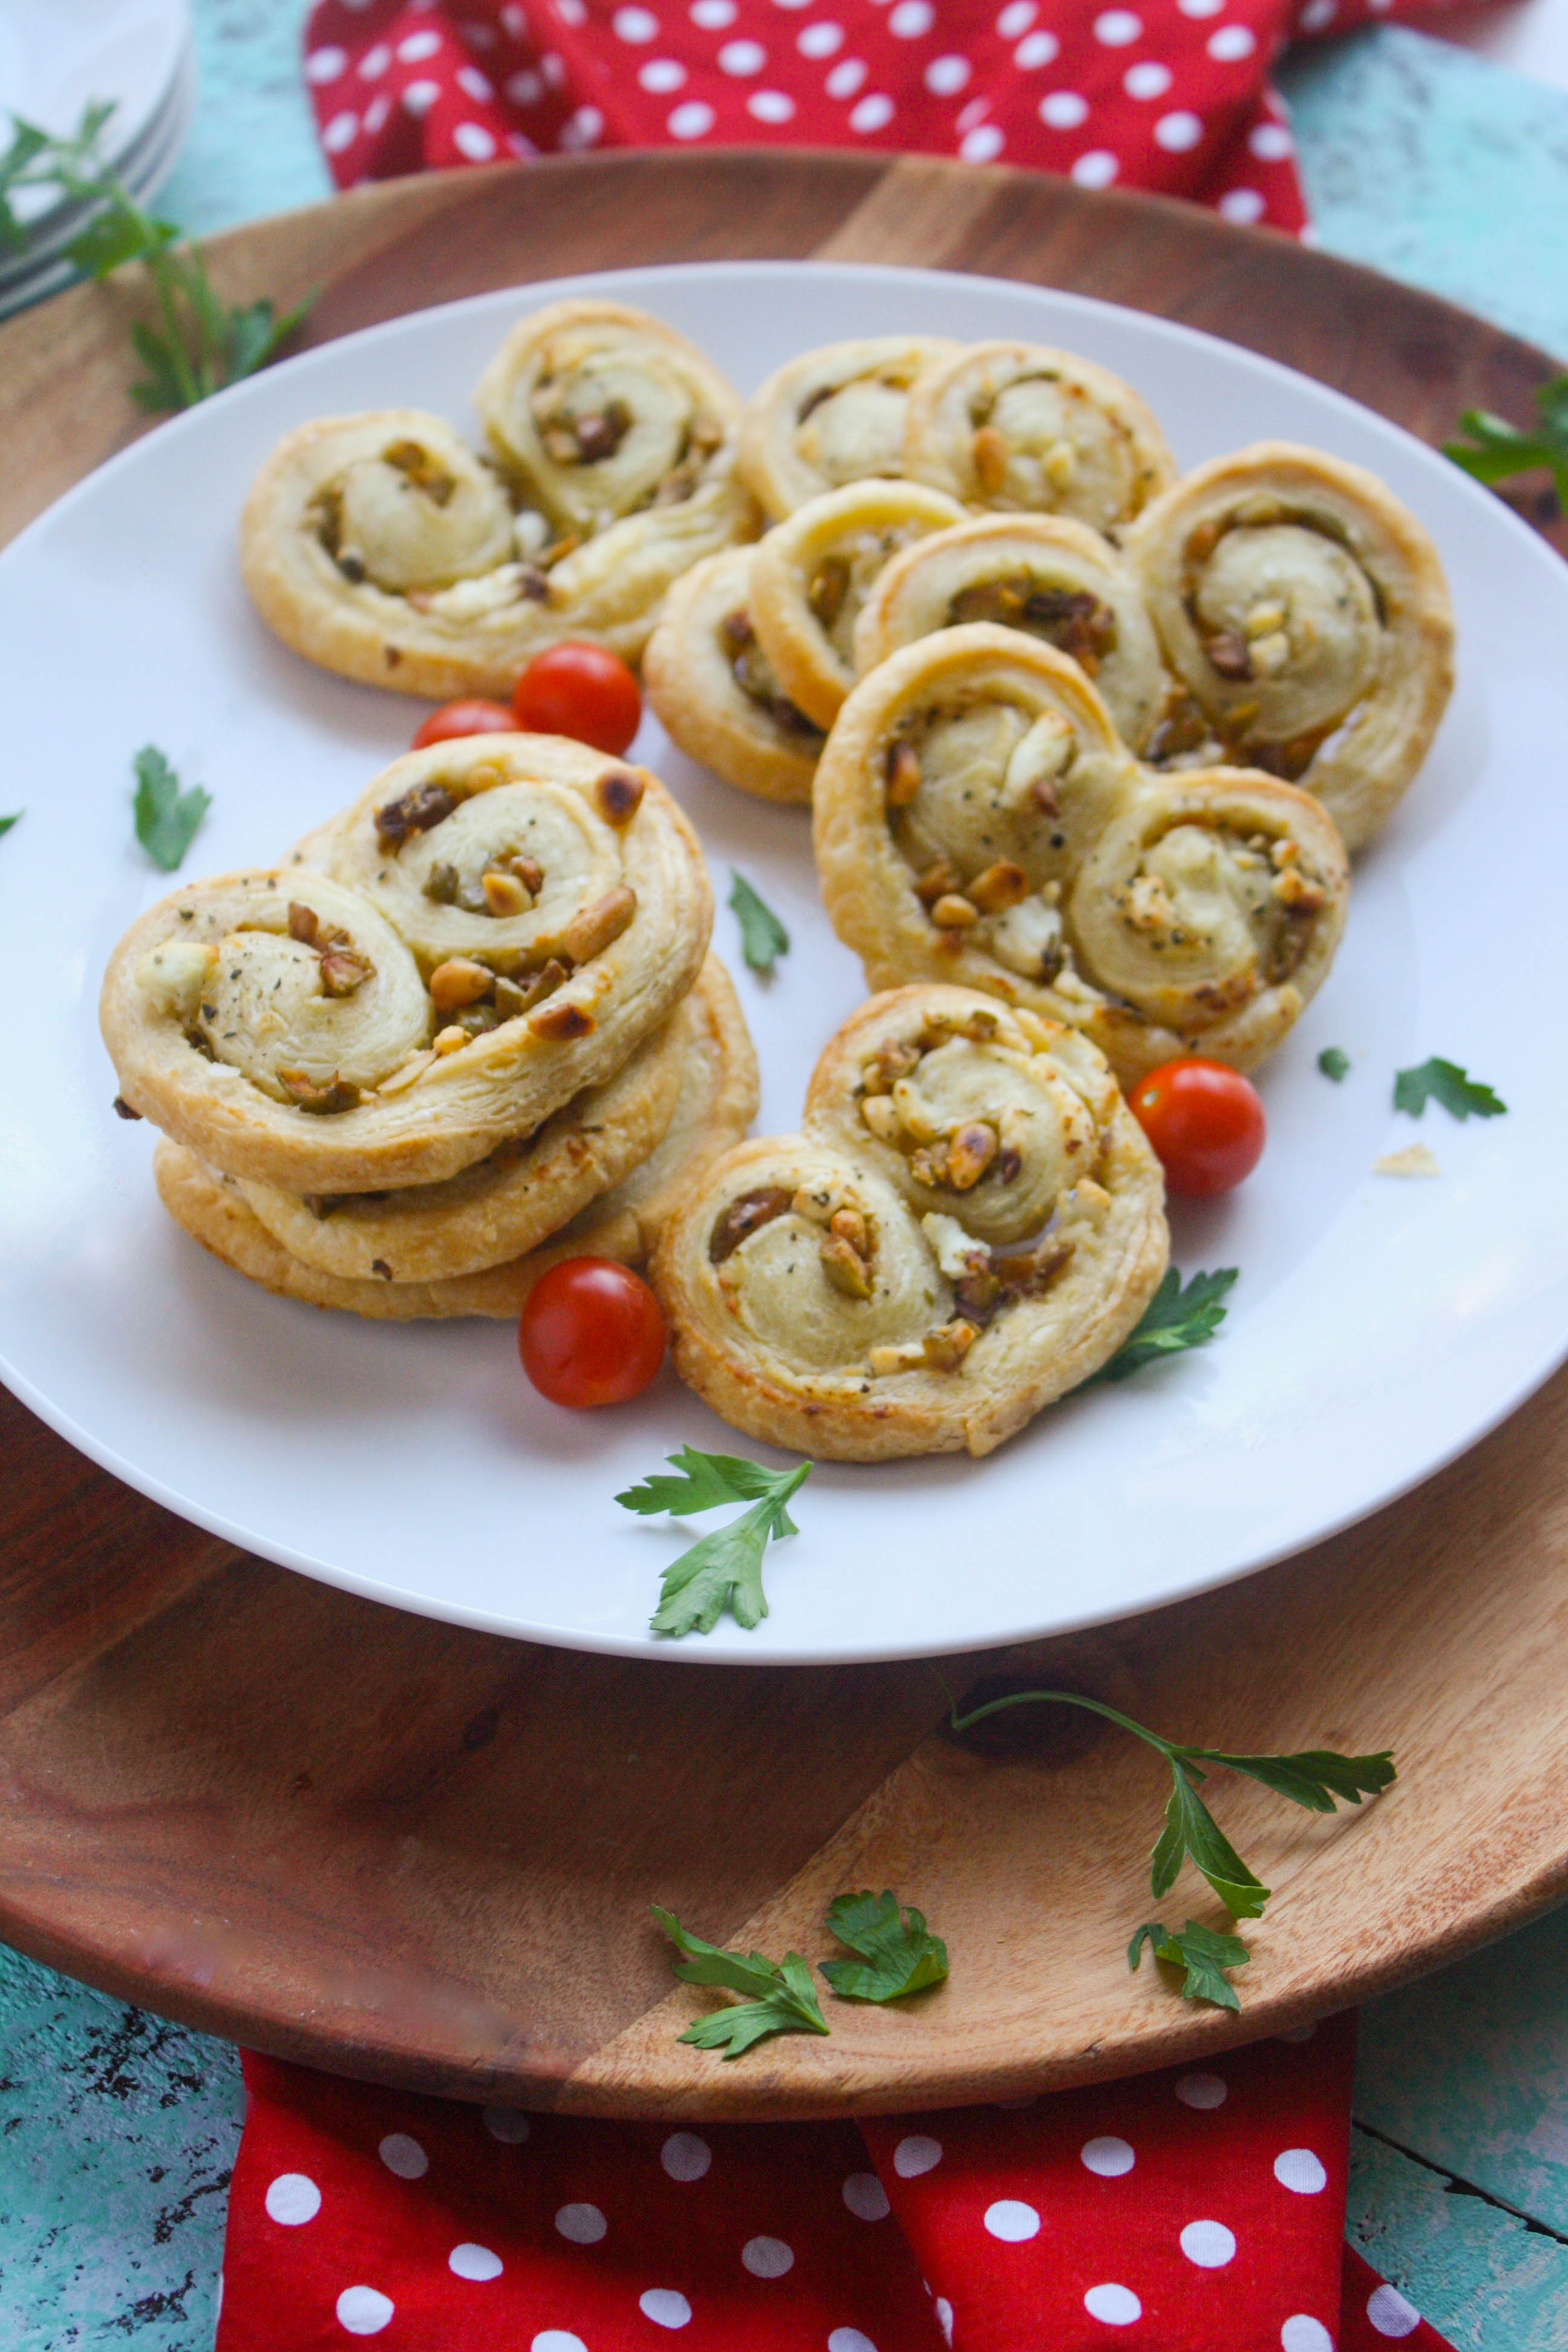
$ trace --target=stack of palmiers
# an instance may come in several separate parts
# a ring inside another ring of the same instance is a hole
[[[164,1130],[155,1160],[159,1193],[176,1220],[219,1257],[272,1291],[384,1318],[516,1314],[537,1276],[562,1256],[592,1254],[638,1263],[692,1184],[746,1129],[758,1100],[755,1057],[728,977],[707,951],[713,908],[701,852],[688,822],[655,778],[576,743],[552,737],[498,735],[438,745],[395,761],[354,804],[273,866],[184,885],[135,924],[116,950],[104,982],[100,1018],[125,1107]]]

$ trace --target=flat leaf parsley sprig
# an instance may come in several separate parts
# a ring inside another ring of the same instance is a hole
[[[1440,1056],[1431,1056],[1426,1063],[1396,1072],[1393,1099],[1396,1109],[1419,1119],[1429,1099],[1435,1100],[1461,1122],[1473,1116],[1485,1118],[1506,1115],[1507,1107],[1491,1087],[1481,1082],[1471,1080],[1464,1068]]]
[[[1238,1278],[1238,1268],[1194,1273],[1184,1289],[1178,1269],[1169,1267],[1137,1326],[1114,1356],[1083,1385],[1092,1385],[1095,1381],[1117,1382],[1163,1357],[1205,1346],[1213,1339],[1228,1311],[1224,1302]]]
[[[762,1562],[769,1542],[798,1533],[785,1506],[815,1466],[809,1460],[780,1473],[742,1457],[705,1454],[687,1445],[668,1458],[676,1475],[658,1474],[616,1496],[623,1507],[643,1516],[664,1512],[679,1517],[701,1513],[729,1502],[748,1501],[753,1507],[698,1541],[664,1570],[659,1606],[650,1621],[653,1632],[677,1638],[693,1631],[709,1633],[727,1608],[744,1630],[751,1630],[769,1612],[762,1579]]]
[[[178,777],[163,751],[150,744],[136,753],[132,765],[138,782],[133,803],[135,830],[139,843],[156,865],[166,872],[177,871],[211,803],[211,796],[199,786],[182,793]]]
[[[674,1972],[682,1981],[749,1996],[741,2004],[728,2004],[696,2020],[678,2039],[732,2060],[766,2037],[793,2032],[829,2034],[805,1960],[792,1949],[776,1964],[755,1951],[746,1954],[711,1945],[688,1931],[672,1913],[654,1904],[653,1916],[683,1955]],[[820,1970],[838,1998],[886,2005],[927,1990],[947,1979],[946,1946],[929,1931],[922,1915],[911,1906],[905,1914],[889,1890],[877,1896],[867,1890],[837,1897],[827,1910],[826,1925],[838,1941],[862,1956],[856,1961],[823,1961]]]
[[[1445,455],[1477,479],[1491,487],[1524,473],[1543,469],[1552,475],[1560,509],[1568,515],[1568,374],[1562,374],[1535,389],[1538,423],[1534,430],[1521,430],[1489,411],[1472,409],[1463,413],[1459,423],[1467,439],[1454,438],[1443,445]]]
[[[778,958],[787,952],[791,942],[785,927],[752,886],[737,870],[731,868],[732,887],[727,903],[737,917],[741,930],[742,957],[750,969],[765,977],[772,977]]]
[[[929,1931],[923,1915],[911,1906],[905,1914],[889,1890],[876,1897],[868,1890],[838,1896],[829,1906],[826,1923],[831,1935],[861,1958],[855,1961],[833,1960],[821,1963],[821,1971],[838,1998],[877,2003],[891,2002],[934,1986],[949,1975],[945,1943]]]

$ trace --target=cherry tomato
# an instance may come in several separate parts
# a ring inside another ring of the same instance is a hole
[[[562,735],[577,740],[616,758],[625,752],[637,732],[641,714],[641,696],[637,678],[626,666],[610,652],[589,643],[567,641],[543,650],[523,670],[513,691],[514,725],[527,731]]]
[[[575,1409],[626,1402],[646,1390],[658,1371],[665,1352],[666,1333],[662,1309],[647,1284],[635,1271],[610,1260],[580,1256],[552,1267],[530,1291],[520,1321],[519,1344],[522,1365],[532,1385],[552,1402]]]
[[[1258,1163],[1266,1141],[1266,1118],[1258,1093],[1246,1077],[1222,1064],[1196,1057],[1174,1060],[1153,1070],[1132,1089],[1128,1101],[1161,1161],[1171,1191],[1190,1197],[1210,1197],[1225,1193],[1241,1183]]]
[[[416,750],[458,738],[497,732],[514,732],[517,722],[510,709],[504,704],[479,698],[458,699],[443,706],[429,715],[413,736],[411,748]]]

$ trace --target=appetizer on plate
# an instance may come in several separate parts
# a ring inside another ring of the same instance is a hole
[[[903,475],[905,419],[910,391],[923,367],[956,353],[960,346],[939,337],[876,337],[822,347],[796,356],[773,373],[746,404],[740,437],[738,470],[771,520],[780,520],[808,501],[849,481]]]
[[[676,745],[735,787],[764,799],[808,803],[825,731],[790,699],[768,661],[752,620],[752,572],[757,548],[743,545],[704,559],[671,588],[643,659],[643,683],[649,702]]]

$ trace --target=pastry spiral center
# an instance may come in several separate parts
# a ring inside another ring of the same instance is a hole
[[[966,1231],[989,1245],[1019,1244],[1049,1223],[1063,1193],[1092,1170],[1099,1139],[1089,1108],[1058,1072],[1027,1053],[955,1037],[922,1055],[915,1067],[892,1084],[890,1100],[893,1124],[876,1110],[862,1115],[889,1128],[901,1156],[889,1171],[918,1213],[932,1211],[958,1213]]]
[[[1255,835],[1244,839],[1226,827],[1178,822],[1119,857],[1112,879],[1086,876],[1071,904],[1071,923],[1097,982],[1159,1017],[1180,1017],[1186,1009],[1210,1019],[1243,1005],[1264,987],[1287,979],[1305,950],[1309,919],[1325,903],[1323,890],[1301,868],[1295,845]]]
[[[902,443],[907,396],[905,387],[874,377],[857,379],[816,400],[802,418],[795,437],[800,457],[836,487],[870,477],[899,477],[902,471]]]
[[[656,500],[689,493],[696,480],[683,476],[694,422],[692,395],[677,377],[639,354],[606,350],[540,379],[530,399],[534,424],[561,494],[575,517],[586,515],[599,524],[626,516]]]
[[[1129,511],[1135,503],[1140,470],[1126,430],[1080,387],[1050,375],[1016,377],[998,391],[986,415],[975,416],[976,425],[999,436],[1003,446],[991,462],[1002,477],[994,489],[984,483],[987,452],[975,453],[990,502],[1037,511]]]
[[[410,834],[396,849],[390,848],[363,887],[424,959],[436,964],[451,956],[472,955],[536,965],[559,950],[578,913],[621,881],[623,859],[619,841],[574,791],[542,781],[519,781],[463,797],[439,822]]]
[[[735,1316],[753,1339],[795,1367],[824,1373],[861,1366],[872,1347],[914,1343],[948,1312],[946,1286],[922,1238],[895,1221],[866,1217],[867,1244],[860,1255],[866,1296],[837,1272],[831,1234],[817,1218],[792,1208],[763,1223],[735,1247],[717,1268],[719,1285]]]
[[[1256,707],[1248,718],[1248,732],[1266,740],[1297,737],[1334,726],[1375,683],[1380,656],[1381,623],[1375,592],[1365,572],[1340,541],[1304,523],[1284,522],[1228,529],[1196,572],[1190,603],[1210,670],[1228,684],[1228,701]]]
[[[365,578],[391,593],[437,590],[492,570],[510,560],[514,550],[512,509],[500,483],[470,459],[461,462],[455,453],[437,454],[413,441],[393,442],[381,456],[356,459],[345,468],[329,499],[329,524],[336,541],[331,551],[348,578]]]

